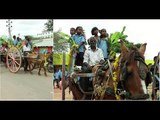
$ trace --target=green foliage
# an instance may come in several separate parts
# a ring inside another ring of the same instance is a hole
[[[61,52],[67,49],[69,47],[67,45],[71,39],[72,38],[68,35],[60,31],[56,32],[54,32],[54,50],[57,52]]]
[[[126,43],[130,43],[125,39],[129,36],[125,35],[124,36],[124,32],[126,28],[125,26],[124,26],[121,32],[116,32],[111,34],[108,40],[109,41],[110,51],[112,51],[116,53],[120,53],[120,45],[118,41],[120,39],[126,40],[125,41]]]
[[[139,47],[140,49],[141,43],[133,44],[135,43],[131,42],[128,42],[130,41],[126,40],[128,36],[124,34],[124,32],[126,28],[125,26],[124,26],[121,32],[116,32],[111,34],[108,40],[109,41],[110,51],[109,49],[111,58],[113,54],[114,56],[116,52],[117,53],[120,53],[121,52],[120,45],[118,40],[121,39],[124,41],[127,48],[131,48],[134,44],[138,49]]]
[[[0,45],[4,44],[13,45],[13,43],[12,39],[8,38],[5,36],[1,36],[0,39]]]

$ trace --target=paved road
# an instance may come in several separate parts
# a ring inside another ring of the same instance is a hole
[[[0,65],[0,100],[53,100],[53,87],[52,78],[52,74],[47,72],[47,78],[43,73],[43,69],[41,72],[41,76],[38,76],[38,74],[37,69],[33,70],[33,74],[27,73],[24,72],[22,67],[16,74],[14,73],[9,72],[9,71],[7,68],[6,69],[2,63]]]

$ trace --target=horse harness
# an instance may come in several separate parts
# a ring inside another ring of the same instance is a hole
[[[145,59],[140,56],[135,56],[134,60],[138,61],[137,66],[139,68],[138,73],[140,78],[145,81],[146,86],[148,86],[148,84],[151,83],[151,73],[150,75],[149,69],[147,72],[143,69],[145,65],[147,68],[149,68],[148,67],[144,61],[144,60]],[[128,73],[127,68],[127,62],[129,61],[125,61],[125,62],[120,64],[121,69],[120,76],[120,81],[119,81],[123,90],[127,90],[125,88],[125,83],[127,79],[127,78],[130,73]],[[125,91],[124,97],[127,99],[148,99],[149,97],[149,95],[147,94],[145,94],[141,96],[139,96],[135,98],[131,97],[131,94],[129,92]],[[147,80],[148,77],[150,79],[149,83]],[[148,83],[146,83],[147,81]]]
[[[113,79],[113,69],[109,60],[107,58],[107,60],[103,65],[99,66],[98,70],[96,72],[96,79],[95,83],[96,82],[94,86],[94,94],[95,96],[99,96],[101,100],[102,98],[103,100],[104,95],[106,94],[110,96],[115,96],[114,90],[108,85],[108,83],[111,76]],[[105,75],[105,71],[108,70],[109,68],[109,73],[106,77]]]

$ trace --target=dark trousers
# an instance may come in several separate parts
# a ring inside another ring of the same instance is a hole
[[[104,58],[104,59],[106,62],[108,58]]]
[[[77,54],[75,62],[75,65],[80,66],[82,66],[83,62],[83,60],[84,52],[81,52],[77,53]]]
[[[92,88],[93,88],[92,81],[89,80],[92,78],[88,77],[80,77],[80,85],[85,92],[87,91],[91,91],[87,89]],[[82,69],[82,73],[91,73],[92,71],[85,66],[83,66]]]
[[[24,52],[24,71],[27,71],[28,63],[28,61],[26,57],[28,53],[28,51],[26,52]]]
[[[59,84],[60,80],[56,79],[53,81],[53,87],[56,82],[56,85],[59,89]]]

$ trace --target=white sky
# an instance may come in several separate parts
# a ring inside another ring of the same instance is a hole
[[[146,59],[153,59],[154,56],[157,55],[160,50],[160,20],[152,20],[148,19],[144,20],[139,19],[132,20],[134,19],[126,20],[121,19],[117,20],[113,19],[102,19],[104,20],[98,19],[90,19],[86,20],[82,19],[76,20],[77,19],[69,20],[70,19],[63,20],[65,19],[61,20],[56,19],[55,21],[54,19],[54,31],[56,31],[60,29],[63,30],[61,31],[70,35],[70,28],[72,27],[76,28],[78,26],[82,26],[85,31],[86,36],[87,40],[90,36],[91,38],[91,29],[96,26],[97,27],[100,29],[105,28],[109,34],[117,31],[120,32],[122,31],[123,26],[126,26],[126,30],[125,30],[124,34],[128,35],[127,41],[128,39],[130,42],[139,43],[147,43],[147,46],[145,54]]]
[[[12,23],[10,24],[14,27],[11,28],[11,33],[12,37],[14,35],[18,36],[19,33],[21,35],[19,36],[23,38],[24,35],[36,35],[42,33],[43,29],[45,28],[44,23],[48,22],[47,21],[47,19],[11,19]],[[0,19],[0,36],[4,35],[8,36],[9,32],[8,34],[8,28],[6,27],[7,23],[6,24],[7,19]]]

